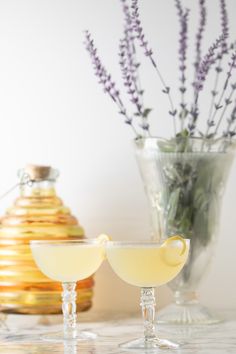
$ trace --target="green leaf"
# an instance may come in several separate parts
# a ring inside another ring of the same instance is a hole
[[[178,206],[180,193],[180,188],[176,188],[171,194],[169,198],[169,201],[167,209],[168,215],[168,222],[173,222],[175,219]]]
[[[175,137],[179,138],[183,137],[184,138],[189,137],[189,131],[186,129],[183,130],[175,135],[177,136]]]
[[[189,111],[186,109],[182,109],[182,110],[179,115],[180,119],[185,119],[188,115]]]
[[[143,118],[147,118],[150,113],[152,110],[153,109],[147,108],[146,108],[143,113],[143,115],[142,113]]]
[[[207,135],[207,139],[212,139],[215,135],[215,133],[212,133]]]

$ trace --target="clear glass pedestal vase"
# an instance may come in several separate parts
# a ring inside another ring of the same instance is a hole
[[[235,141],[229,141],[221,139],[214,141],[197,138],[178,138],[170,140],[155,138],[144,138],[135,140],[135,152],[148,201],[151,220],[152,239],[162,241],[171,235],[180,234],[191,240],[191,248],[188,261],[182,271],[169,285],[174,293],[174,302],[159,313],[159,322],[185,325],[194,324],[210,324],[220,321],[209,310],[198,302],[196,292],[197,286],[209,267],[215,248],[219,224],[223,193],[234,157],[235,151]]]

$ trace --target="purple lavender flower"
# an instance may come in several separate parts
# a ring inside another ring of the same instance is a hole
[[[141,48],[142,47],[143,47],[145,55],[149,57],[154,67],[157,67],[157,65],[154,59],[153,58],[153,52],[148,43],[145,37],[141,23],[139,13],[138,4],[138,0],[132,0],[132,4],[131,7],[133,11],[132,10],[133,27],[136,34],[136,38],[139,40]]]
[[[126,87],[128,95],[130,95],[132,103],[135,103],[136,105],[137,110],[137,114],[142,115],[142,110],[143,106],[141,101],[140,100],[140,92],[138,91],[135,73],[135,68],[133,59],[132,54],[130,51],[130,44],[126,37],[120,41],[119,50],[120,61],[119,62],[121,69],[121,70],[125,88]]]
[[[212,66],[216,61],[215,53],[216,51],[222,43],[224,39],[224,35],[221,35],[213,44],[208,50],[207,54],[205,55],[203,59],[199,64],[199,66],[197,72],[197,76],[196,80],[193,85],[194,85],[195,91],[195,101],[198,97],[199,92],[203,89],[203,88],[206,78],[209,71]]]
[[[196,105],[197,104],[193,105],[190,111],[190,118],[191,116],[189,123],[188,122],[188,127],[190,134],[190,136],[193,136],[194,134],[194,132],[196,128],[196,123],[198,118],[199,112],[198,106]]]
[[[228,52],[228,48],[227,39],[229,35],[229,31],[228,18],[227,10],[225,0],[220,0],[221,19],[222,33],[224,37],[221,47],[221,53],[219,54],[219,58],[220,58],[225,54]]]
[[[107,71],[103,65],[97,53],[97,49],[95,48],[93,39],[91,38],[91,34],[87,31],[85,31],[85,46],[89,54],[94,68],[95,74],[98,78],[99,79],[99,83],[103,86],[104,90],[104,92],[108,94],[114,102],[118,105],[120,114],[124,116],[125,118],[125,123],[132,126],[133,128],[132,122],[132,118],[130,118],[127,114],[126,108],[125,107],[120,97],[120,93],[116,86],[115,82],[111,79],[111,76]]]
[[[121,69],[123,81],[126,88],[131,101],[136,107],[136,111],[135,115],[142,118],[141,127],[144,131],[149,131],[149,123],[147,122],[148,114],[144,114],[146,112],[150,113],[151,109],[145,111],[143,104],[143,91],[140,86],[140,81],[138,75],[138,68],[141,64],[136,61],[136,52],[134,40],[135,36],[134,31],[132,24],[132,20],[129,8],[127,4],[126,0],[121,0],[125,19],[124,30],[124,38],[120,40],[119,50],[119,54],[120,60],[119,62]]]
[[[204,30],[205,30],[206,22],[206,15],[207,13],[205,5],[205,0],[199,0],[200,14],[200,22],[198,31],[196,37],[196,59],[195,64],[194,62],[196,72],[197,72],[202,55],[202,48],[201,48]]]
[[[99,57],[97,54],[97,50],[94,46],[94,42],[91,38],[91,34],[87,31],[85,33],[85,44],[86,48],[90,55],[94,68],[95,74],[99,79],[99,83],[103,85],[104,91],[109,94],[112,99],[116,102],[118,100],[119,102],[120,96],[118,89],[117,91],[115,84],[112,80],[110,74],[108,74]]]
[[[229,37],[228,17],[225,0],[220,0],[221,22],[222,34],[223,38],[219,53],[218,52],[217,59],[217,64],[215,67],[216,73],[214,87],[212,91],[211,90],[212,96],[209,112],[207,123],[207,130],[206,135],[208,135],[209,130],[213,125],[209,125],[210,122],[214,121],[214,118],[212,118],[212,113],[216,115],[216,110],[218,110],[221,105],[215,103],[216,97],[218,94],[219,77],[223,70],[222,67],[222,59],[224,55],[228,54],[229,50],[233,50],[234,44],[232,46],[232,44],[228,46],[227,41],[228,35]],[[213,113],[213,110],[215,106],[215,113]],[[220,100],[221,102],[222,98],[222,96]]]
[[[195,81],[193,84],[195,90],[194,95],[195,93],[194,103],[192,108],[190,112],[191,116],[190,122],[188,126],[191,134],[193,134],[196,127],[196,120],[197,122],[199,112],[198,107],[198,99],[200,91],[203,90],[204,84],[209,71],[212,66],[215,62],[216,60],[215,53],[216,51],[222,43],[224,37],[222,34],[213,44],[210,48],[209,48],[207,53],[199,64],[197,72],[197,76]],[[212,119],[210,119],[209,122],[212,126]]]
[[[177,10],[180,24],[180,35],[179,44],[180,42],[179,51],[179,55],[180,67],[179,67],[181,75],[180,79],[181,85],[180,90],[182,98],[181,101],[182,112],[185,111],[186,104],[185,103],[184,99],[184,95],[186,91],[186,74],[185,76],[186,68],[186,60],[187,42],[188,36],[187,38],[188,28],[188,22],[189,10],[187,9],[184,11],[180,0],[175,0]]]
[[[137,41],[150,61],[156,72],[162,84],[162,92],[166,94],[169,100],[170,106],[169,114],[173,117],[175,136],[180,136],[185,132],[191,136],[195,135],[199,113],[199,106],[198,101],[201,90],[203,90],[206,79],[213,65],[217,62],[215,66],[216,72],[215,84],[212,92],[212,97],[209,114],[207,121],[207,134],[198,133],[207,138],[214,137],[217,133],[222,120],[228,108],[233,104],[236,91],[236,82],[232,83],[232,73],[236,66],[236,47],[235,43],[228,45],[227,41],[229,34],[228,16],[226,6],[226,0],[219,0],[220,5],[222,34],[212,45],[208,50],[205,56],[202,56],[202,44],[203,36],[206,26],[206,0],[198,0],[200,11],[200,20],[196,38],[195,76],[193,85],[194,89],[194,101],[190,110],[186,108],[185,98],[186,86],[186,70],[189,10],[183,8],[180,0],[174,0],[178,13],[180,25],[179,52],[179,67],[181,75],[180,79],[181,85],[179,89],[181,93],[181,107],[179,116],[181,120],[180,133],[176,134],[176,117],[178,112],[174,107],[170,92],[170,87],[165,82],[154,59],[152,50],[144,34],[140,18],[138,4],[138,0],[129,0],[132,6],[129,6],[128,0],[121,0],[125,20],[124,27],[124,34],[119,45],[119,61],[121,69],[123,82],[130,100],[135,107],[134,115],[141,118],[142,137],[145,131],[149,133],[149,125],[147,118],[150,112],[150,108],[144,108],[143,99],[143,91],[141,88],[138,73],[138,69],[140,64],[136,59],[136,50],[135,45]],[[100,59],[89,32],[86,32],[85,39],[85,43],[93,64],[95,73],[104,90],[118,106],[119,112],[124,118],[126,123],[132,127],[137,137],[141,136],[139,135],[134,127],[133,120],[129,115],[121,99],[120,93],[110,74],[107,72]],[[216,103],[216,97],[218,97],[218,82],[220,74],[223,70],[222,63],[222,58],[227,55],[231,55],[225,81],[223,85],[221,94]],[[228,128],[222,134],[227,138],[236,135],[236,101],[234,107],[228,120]],[[189,114],[190,118],[188,125],[188,130],[184,130],[184,120]],[[212,133],[208,134],[209,130],[215,127]],[[216,122],[215,118],[219,111],[219,117]]]

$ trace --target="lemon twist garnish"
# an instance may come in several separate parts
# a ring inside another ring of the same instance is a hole
[[[171,245],[171,243],[175,241],[179,241],[182,243],[182,247],[180,252],[178,255],[174,256],[173,255],[171,256],[168,255],[168,252],[164,253],[163,255],[165,263],[169,265],[170,266],[177,266],[182,264],[183,262],[183,258],[188,250],[187,244],[186,240],[182,237],[178,235],[173,235],[175,236],[170,237],[163,243],[161,247],[165,248],[166,247],[170,245]]]
[[[187,245],[186,240],[182,237],[178,235],[174,235],[174,236],[168,238],[163,244],[165,246],[172,244],[170,243],[174,241],[179,241],[181,242],[183,247],[182,247],[181,251],[180,256],[183,256],[185,253],[187,249]]]
[[[111,237],[105,234],[102,234],[98,236],[97,239],[99,242],[99,243],[103,244],[106,243],[106,242],[111,240]]]
[[[106,258],[106,254],[105,247],[104,247],[106,243],[107,242],[111,240],[111,237],[105,234],[103,234],[99,235],[96,239],[98,240],[99,244],[101,244],[104,249],[103,255],[103,259],[106,260],[107,256]]]

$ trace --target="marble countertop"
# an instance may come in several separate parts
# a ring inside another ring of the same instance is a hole
[[[7,354],[45,354],[52,353],[75,354],[123,354],[128,352],[120,348],[119,344],[142,336],[142,325],[141,318],[136,317],[132,318],[116,318],[105,320],[98,315],[95,320],[89,313],[84,313],[79,315],[79,329],[94,331],[98,336],[96,340],[87,343],[83,342],[76,344],[69,344],[67,343],[59,344],[44,342],[40,339],[40,335],[47,332],[60,330],[62,328],[61,321],[61,317],[18,316],[14,315],[8,316],[2,324],[0,330],[0,353]],[[190,327],[176,326],[158,325],[158,332],[160,337],[171,339],[181,344],[181,349],[175,350],[160,350],[161,353],[192,354],[236,354],[236,311],[229,311],[225,314],[226,320],[219,324],[206,326],[194,326]],[[134,352],[138,354],[138,350]],[[144,354],[149,353],[144,351]]]

